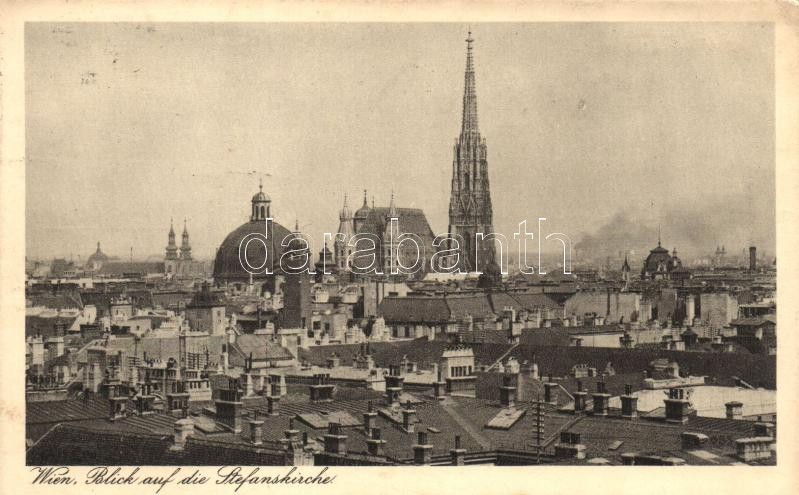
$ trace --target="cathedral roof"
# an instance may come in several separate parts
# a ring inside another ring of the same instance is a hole
[[[412,233],[417,235],[424,239],[427,237],[431,238],[435,237],[426,217],[423,210],[414,208],[395,208],[397,216],[400,233]],[[381,238],[388,224],[390,208],[386,207],[377,207],[369,210],[364,222],[358,229],[356,234],[363,233],[373,234]]]
[[[367,198],[366,190],[364,190],[364,196],[363,205],[355,213],[353,218],[356,219],[363,220],[369,215],[370,209],[368,205]]]

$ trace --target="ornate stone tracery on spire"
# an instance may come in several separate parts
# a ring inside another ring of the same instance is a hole
[[[462,114],[462,123],[460,137],[455,141],[452,171],[451,196],[449,207],[449,232],[463,239],[460,243],[460,262],[462,271],[482,271],[494,257],[494,241],[477,240],[476,233],[493,234],[493,217],[487,165],[487,147],[479,132],[473,48],[474,39],[470,30],[466,40],[467,47]]]

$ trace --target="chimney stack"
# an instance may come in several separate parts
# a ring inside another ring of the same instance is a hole
[[[587,398],[587,392],[583,391],[582,383],[579,379],[577,382],[577,391],[573,394],[574,398],[574,412],[576,413],[584,411],[586,406]]]
[[[270,416],[279,416],[279,410],[280,396],[273,396],[269,395],[271,396],[267,396],[267,411]]]
[[[337,454],[347,454],[347,435],[342,434],[341,425],[336,422],[330,422],[328,426],[328,433],[324,435],[324,440],[325,452]]]
[[[461,439],[460,435],[455,435],[455,447],[452,449],[450,451],[452,461],[452,465],[457,466],[463,466],[465,463],[465,457],[466,449],[463,449],[461,445]]]
[[[743,403],[736,401],[733,401],[725,403],[726,413],[726,417],[729,419],[741,419],[743,416]]]
[[[252,417],[249,421],[250,441],[253,445],[262,445],[262,439],[263,425],[264,421],[260,420],[259,421],[257,409],[253,413]]]
[[[594,416],[607,416],[608,412],[610,396],[606,391],[605,382],[600,380],[596,384],[596,392],[592,395],[593,399],[593,412]]]
[[[310,396],[311,402],[317,403],[322,402],[331,402],[333,398],[333,393],[335,385],[328,383],[329,378],[329,374],[314,374],[314,383],[310,387]]]
[[[565,458],[582,459],[586,458],[586,446],[580,443],[580,434],[578,433],[564,431],[560,433],[560,441],[555,444],[555,457],[561,459]]]
[[[218,392],[218,397],[215,401],[216,415],[216,421],[236,433],[242,432],[242,409],[243,405],[242,398],[242,393],[239,387],[239,379],[229,379],[227,389],[220,389]]]
[[[517,390],[516,386],[512,382],[512,376],[508,375],[503,375],[503,384],[499,387],[500,391],[500,402],[502,407],[509,408],[513,408],[515,404],[516,390]]]
[[[749,248],[749,270],[753,272],[757,270],[756,250],[756,246],[752,246],[750,247]]]
[[[404,377],[400,376],[400,370],[398,366],[394,365],[389,365],[389,374],[385,376],[386,400],[387,404],[393,406],[399,405],[401,396],[403,389]]]
[[[417,434],[417,444],[413,445],[414,457],[414,463],[417,465],[429,465],[431,461],[433,445],[428,443],[428,433],[423,427]]]
[[[176,421],[174,425],[174,442],[170,449],[180,451],[184,450],[187,439],[194,433],[194,424],[192,420],[188,418],[181,418]]]
[[[625,394],[621,396],[622,412],[622,418],[627,419],[634,419],[637,415],[637,404],[638,398],[632,395],[632,388],[629,384],[625,384]]]
[[[670,388],[668,392],[668,398],[664,400],[666,412],[666,421],[672,423],[684,423],[688,421],[689,406],[689,402],[685,397],[684,388]]]
[[[550,381],[544,384],[544,400],[545,402],[553,405],[557,405],[558,391],[559,384],[553,382],[550,375]]]
[[[166,393],[166,401],[167,413],[177,417],[185,417],[185,413],[188,409],[188,403],[190,395],[185,389],[185,383],[181,381],[177,381],[172,383],[171,391]]]
[[[377,427],[372,428],[369,436],[366,441],[367,443],[367,450],[370,455],[380,457],[384,456],[384,446],[386,442],[385,440],[382,440],[381,433],[381,429]]]
[[[417,421],[416,418],[416,411],[412,407],[410,400],[406,404],[405,408],[402,409],[403,427],[406,432],[410,433],[414,433],[414,425]]]
[[[371,400],[368,403],[368,408],[367,412],[363,413],[363,417],[364,431],[367,436],[371,435],[371,431],[375,424],[375,420],[378,414],[373,410],[373,404]]]

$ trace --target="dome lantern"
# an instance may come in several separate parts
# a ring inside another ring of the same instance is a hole
[[[262,181],[259,181],[259,192],[252,197],[252,208],[251,221],[265,221],[266,219],[271,217],[271,200],[268,195],[263,192],[263,185]]]

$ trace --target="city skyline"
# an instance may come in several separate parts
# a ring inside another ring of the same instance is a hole
[[[334,232],[345,190],[351,207],[358,207],[364,187],[380,206],[386,206],[393,189],[400,205],[423,208],[436,234],[445,232],[452,141],[459,130],[463,81],[465,25],[294,27],[234,25],[185,29],[179,26],[129,24],[82,26],[40,24],[28,26],[28,164],[27,251],[31,258],[91,254],[98,239],[110,255],[156,255],[164,249],[170,216],[179,224],[186,216],[197,258],[210,258],[227,230],[246,218],[249,198],[263,177],[279,223],[302,229],[321,243],[322,232]],[[601,243],[606,230],[626,224],[631,239],[647,238],[661,224],[666,244],[692,256],[710,252],[718,244],[758,244],[773,252],[774,224],[773,120],[761,105],[773,105],[771,27],[758,25],[666,26],[658,24],[565,26],[480,24],[473,26],[480,120],[488,144],[496,230],[511,235],[519,221],[547,217],[549,227],[568,233],[576,244],[589,233]],[[603,65],[583,66],[579,82],[568,77],[587,56],[593,42],[602,44]],[[284,36],[302,37],[314,45],[314,61],[303,57]],[[67,120],[83,105],[97,112],[97,123]],[[570,36],[573,49],[560,58],[545,49]],[[632,56],[652,62],[627,74],[622,59]],[[289,82],[281,70],[258,72],[258,61],[273,63],[297,76]],[[507,60],[532,46],[538,59],[531,62]],[[673,84],[689,69],[695,74],[690,88]],[[280,86],[290,82],[312,95],[305,99]],[[174,186],[155,193],[149,186],[158,180]],[[410,172],[426,180],[410,180],[401,166],[411,163]],[[722,176],[721,158],[737,165]],[[679,139],[703,145],[686,152]],[[111,194],[79,195],[81,187]],[[541,127],[540,137],[523,127],[532,123]],[[224,130],[225,123],[243,130],[240,136]],[[642,45],[634,41],[642,31],[651,34]],[[124,115],[121,110],[136,102],[141,106]],[[700,213],[713,209],[715,223]],[[726,125],[729,137],[712,126]],[[745,29],[747,44],[735,39]],[[748,137],[740,135],[739,126],[748,127]],[[686,111],[685,102],[703,106]],[[202,95],[202,109],[191,106]],[[81,144],[81,137],[101,144]],[[264,50],[244,51],[250,44]],[[645,135],[650,125],[658,134]],[[432,43],[440,50],[424,51]]]

